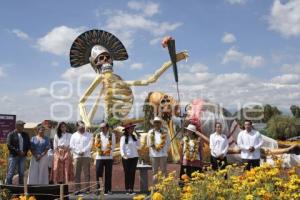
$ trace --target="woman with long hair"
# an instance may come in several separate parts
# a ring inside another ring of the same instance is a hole
[[[136,137],[134,133],[134,129],[135,125],[133,124],[128,124],[124,126],[124,134],[120,139],[120,150],[122,158],[122,162],[125,176],[125,186],[126,194],[131,194],[131,195],[135,194],[134,191],[135,174],[139,156],[138,151],[140,144],[139,138]]]
[[[65,122],[61,122],[58,126],[57,131],[54,137],[53,145],[54,153],[53,163],[52,176],[54,183],[66,183],[70,181],[73,181],[74,177],[73,166],[73,161],[70,146],[70,141],[72,134],[68,133],[68,128],[66,123]]]
[[[31,140],[31,147],[32,157],[30,163],[28,178],[28,184],[32,185],[39,184],[49,184],[48,169],[48,160],[47,153],[50,147],[50,142],[48,137],[44,135],[45,133],[45,129],[43,125],[39,124],[37,127],[37,135],[32,137]]]

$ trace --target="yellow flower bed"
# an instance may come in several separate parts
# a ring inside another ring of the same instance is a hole
[[[204,173],[194,172],[191,178],[184,176],[182,177],[184,185],[181,189],[179,186],[179,179],[175,178],[174,171],[166,178],[159,177],[159,183],[152,188],[152,199],[157,199],[170,200],[174,199],[189,200],[231,200],[242,199],[249,200],[253,199],[258,200],[271,200],[275,199],[286,200],[293,200],[300,199],[300,178],[299,176],[300,168],[285,169],[281,167],[281,162],[277,161],[275,166],[271,166],[267,164],[262,165],[249,171],[243,172],[243,167],[231,166],[227,166],[227,168],[218,172],[209,171]],[[228,179],[224,178],[227,173]]]
[[[146,196],[141,194],[138,195],[133,197],[133,200],[145,200]]]
[[[0,180],[4,181],[6,177],[7,162],[8,154],[9,154],[8,149],[6,144],[0,144]]]

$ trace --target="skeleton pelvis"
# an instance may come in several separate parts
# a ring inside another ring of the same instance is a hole
[[[120,118],[121,117],[126,117],[129,113],[132,107],[133,101],[134,99],[131,88],[123,81],[121,77],[112,73],[105,73],[104,78],[105,76],[104,83],[104,90],[105,90],[104,94],[104,99],[106,106],[107,114],[116,117]]]

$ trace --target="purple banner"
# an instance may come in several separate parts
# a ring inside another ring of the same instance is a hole
[[[5,143],[7,138],[8,133],[14,130],[15,129],[16,115],[12,115],[0,114],[0,143]]]

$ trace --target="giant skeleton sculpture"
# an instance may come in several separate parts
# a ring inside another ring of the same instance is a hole
[[[90,63],[97,74],[97,76],[81,97],[79,103],[80,116],[85,123],[87,127],[91,126],[99,105],[100,99],[103,98],[105,105],[105,113],[106,119],[114,118],[123,119],[128,115],[131,109],[134,99],[132,91],[130,87],[133,86],[146,86],[157,81],[162,74],[173,64],[171,61],[165,63],[151,76],[147,80],[135,81],[125,81],[119,76],[113,73],[113,61],[123,61],[129,58],[126,49],[119,39],[110,33],[102,30],[90,30],[83,33],[76,38],[71,47],[70,54],[70,59],[71,67],[80,67],[86,64]],[[87,113],[86,103],[91,94],[95,91],[98,86],[102,87],[90,111]],[[187,59],[188,55],[187,52],[181,52],[176,54],[176,62]]]
[[[100,99],[103,98],[105,105],[105,115],[107,119],[112,118],[125,119],[130,112],[134,98],[130,86],[146,86],[157,81],[162,74],[175,63],[188,58],[187,52],[181,52],[176,54],[176,56],[171,57],[172,61],[165,62],[155,73],[146,80],[136,81],[125,81],[119,76],[113,73],[113,61],[122,61],[128,59],[128,55],[126,49],[119,39],[112,34],[102,30],[89,30],[78,36],[73,43],[70,52],[70,62],[72,67],[76,68],[84,65],[90,63],[97,74],[97,76],[81,97],[79,103],[80,116],[85,123],[87,127],[91,126],[99,105]],[[236,138],[240,129],[236,121],[226,119],[222,108],[217,105],[199,99],[193,101],[187,106],[186,115],[184,120],[189,123],[193,123],[197,126],[198,130],[205,134],[203,136],[204,141],[208,142],[208,138],[214,127],[216,121],[223,123],[223,130],[229,139],[230,143],[230,151],[235,159],[240,159],[236,155],[239,151],[236,145]],[[162,115],[167,125],[170,136],[175,137],[174,125],[172,118],[179,115],[178,111],[179,107],[178,103],[171,96],[156,92],[149,94],[148,98],[149,102],[157,108],[155,115]],[[284,149],[278,149],[277,142],[264,136],[264,144],[270,152],[277,154],[287,153],[292,147]],[[97,89],[95,88],[102,87],[90,111],[87,113],[86,103],[91,94]],[[174,140],[171,145],[171,156],[174,161],[178,161],[180,148],[178,140]],[[163,42],[164,45],[172,38],[168,37]],[[145,144],[145,133],[140,140]],[[120,153],[115,152],[115,155]]]

